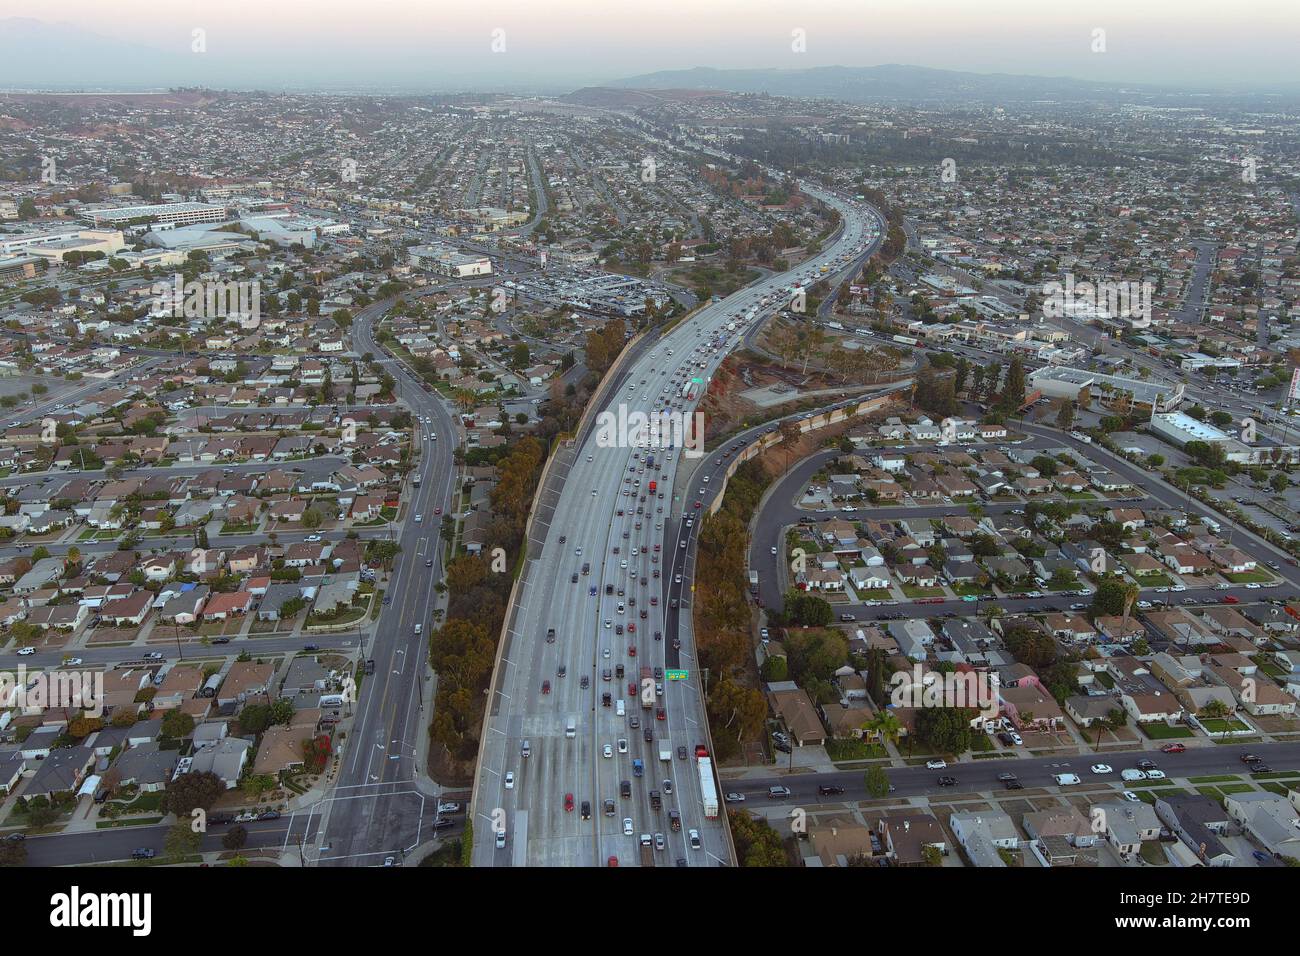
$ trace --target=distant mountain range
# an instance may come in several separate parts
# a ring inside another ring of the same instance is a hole
[[[1184,104],[1192,91],[1138,84],[1103,83],[1063,77],[1047,77],[1005,74],[982,74],[891,64],[868,67],[829,66],[805,69],[738,69],[722,70],[705,67],[651,73],[610,82],[599,88],[575,91],[575,98],[596,100],[600,89],[645,91],[664,90],[710,90],[801,98],[823,98],[850,102],[961,103],[1022,103],[1048,101],[1104,103],[1132,102],[1136,99],[1177,100]],[[1271,91],[1286,96],[1300,95],[1300,84],[1288,84]],[[1242,95],[1237,91],[1202,90],[1195,93],[1220,93],[1228,97]]]

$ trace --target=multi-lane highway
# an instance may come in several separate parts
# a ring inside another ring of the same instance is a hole
[[[683,448],[630,447],[627,434],[613,437],[595,427],[580,435],[561,488],[543,488],[542,498],[555,493],[554,507],[539,513],[492,687],[475,791],[476,865],[633,865],[639,862],[639,835],[663,833],[666,847],[653,855],[657,865],[711,865],[731,861],[721,820],[706,818],[693,756],[695,746],[707,740],[702,692],[690,630],[671,613],[685,582],[675,582],[691,543],[678,524],[695,512],[696,489],[677,479]],[[613,415],[665,411],[689,417],[715,369],[751,325],[788,302],[788,287],[820,278],[823,264],[833,273],[851,263],[881,231],[875,216],[806,184],[805,190],[839,209],[843,231],[826,251],[788,273],[770,277],[698,312],[628,360],[599,409]],[[688,679],[640,681],[639,668],[670,669],[679,663]],[[681,812],[681,830],[670,830],[669,809]],[[505,845],[499,848],[493,830],[504,823]],[[662,809],[651,809],[651,790],[660,791]],[[666,764],[658,759],[664,741],[671,755]],[[693,849],[688,835],[698,830],[701,846]],[[643,761],[644,776],[634,774],[633,760]],[[678,655],[671,642],[676,635],[683,642]]]

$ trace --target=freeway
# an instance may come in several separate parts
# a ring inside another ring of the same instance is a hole
[[[379,619],[368,656],[375,661],[375,673],[363,679],[355,706],[355,719],[343,745],[341,772],[322,807],[323,819],[316,844],[307,851],[307,858],[323,864],[367,865],[410,850],[428,836],[428,825],[436,815],[436,799],[425,799],[435,792],[424,777],[423,728],[430,717],[422,710],[430,674],[426,665],[428,635],[441,600],[432,586],[443,578],[443,549],[436,509],[448,509],[456,483],[453,453],[459,430],[437,394],[426,391],[419,379],[394,358],[380,358],[396,380],[398,394],[417,418],[428,417],[434,440],[422,442],[415,474],[421,475],[421,486],[410,488],[411,496],[399,540],[402,550],[387,591],[392,606]],[[359,311],[352,330],[355,349],[381,354],[373,339],[373,325],[392,303],[378,302]]]
[[[675,753],[707,740],[700,677],[694,670],[684,681],[638,681],[639,667],[662,668],[694,660],[693,636],[666,608],[691,541],[679,526],[697,497],[676,479],[683,449],[680,436],[669,449],[632,447],[627,437],[593,429],[580,436],[563,484],[550,475],[538,498],[555,504],[539,510],[494,680],[479,761],[475,805],[475,865],[603,865],[612,857],[624,865],[636,863],[638,835],[664,831],[666,847],[656,861],[703,865],[731,862],[722,822],[704,816],[699,782],[692,764]],[[629,359],[599,408],[614,415],[663,411],[690,417],[712,373],[749,327],[782,305],[792,281],[810,281],[824,262],[838,270],[880,235],[878,220],[807,184],[804,188],[841,211],[845,227],[828,251],[784,275],[768,277],[722,301],[711,303]],[[499,850],[488,836],[496,821],[504,821],[506,847]],[[668,831],[666,810],[680,810],[682,831]],[[659,741],[667,741],[673,754],[667,765],[659,762]],[[664,811],[651,809],[651,789],[663,794]],[[698,829],[702,847],[692,851],[687,836]],[[517,824],[520,812],[528,813],[526,836]],[[637,778],[631,763],[644,762],[645,777]],[[592,820],[583,821],[580,807],[589,802]],[[681,657],[674,655],[673,636],[682,640]],[[604,812],[603,801],[613,800],[613,813]]]

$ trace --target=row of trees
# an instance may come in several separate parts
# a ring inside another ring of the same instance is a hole
[[[509,573],[493,572],[489,555],[499,546],[508,555],[507,567],[511,567],[524,543],[525,526],[544,459],[544,448],[535,438],[527,437],[515,442],[497,462],[499,480],[490,497],[494,514],[486,532],[484,555],[459,555],[448,564],[446,578],[449,600],[445,624],[430,633],[430,665],[440,676],[431,729],[432,739],[444,746],[455,760],[470,761],[476,755],[484,701],[513,579]]]
[[[744,741],[760,734],[768,708],[760,691],[740,682],[749,666],[751,613],[747,597],[745,557],[748,541],[748,523],[769,480],[757,459],[742,464],[729,482],[722,510],[705,520],[700,532],[694,601],[695,638],[701,665],[710,671],[706,703],[718,758],[724,759],[739,752]]]

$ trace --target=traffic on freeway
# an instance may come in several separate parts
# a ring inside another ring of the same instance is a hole
[[[537,548],[523,570],[494,680],[476,786],[475,831],[493,836],[475,841],[476,865],[724,865],[731,862],[708,746],[702,690],[687,615],[678,616],[689,594],[687,560],[703,508],[707,477],[697,487],[682,474],[683,457],[702,453],[693,416],[716,368],[753,325],[792,302],[800,288],[850,267],[879,241],[881,224],[873,212],[805,183],[802,188],[841,212],[842,232],[822,254],[781,275],[774,275],[705,307],[638,352],[616,377],[598,410],[611,417],[580,435],[552,511],[536,520],[531,533]],[[612,425],[635,415],[668,415],[676,427],[642,441]]]

